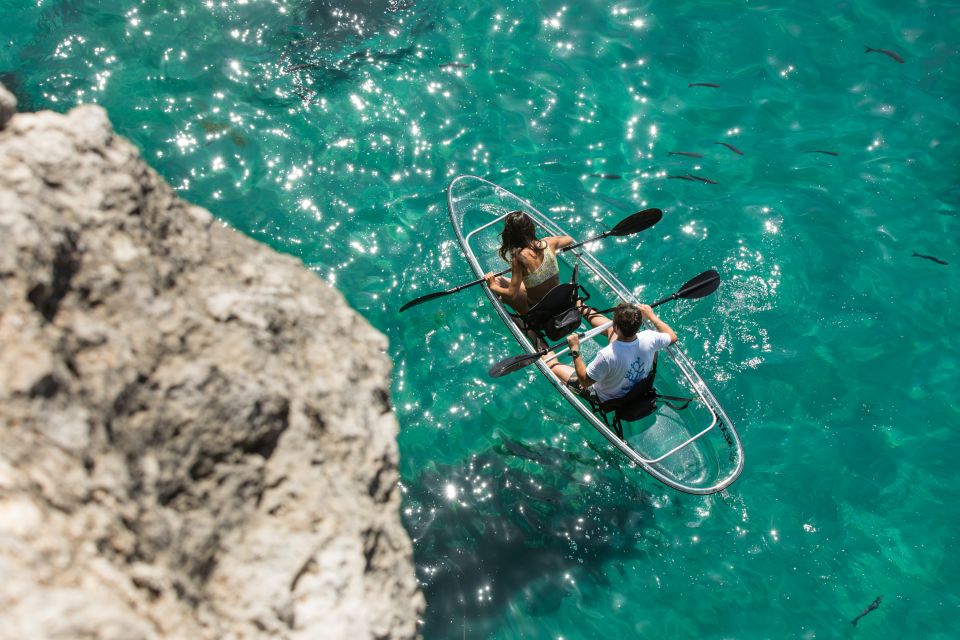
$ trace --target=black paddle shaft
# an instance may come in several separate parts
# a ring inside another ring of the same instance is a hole
[[[696,299],[704,297],[712,293],[719,287],[720,277],[716,271],[711,269],[700,274],[686,283],[681,289],[674,293],[651,304],[650,307],[653,308],[670,301],[678,298],[691,299]],[[616,307],[595,311],[595,314],[603,314],[615,311]]]
[[[621,237],[631,235],[651,227],[661,220],[663,214],[660,209],[652,208],[632,214],[618,223],[613,229],[578,243],[562,248],[561,251],[568,251],[609,236]],[[452,294],[484,282],[486,278],[480,278],[475,280],[444,291],[429,293],[406,303],[398,310],[400,312],[430,300]],[[511,267],[494,274],[496,276],[501,276],[511,272]]]

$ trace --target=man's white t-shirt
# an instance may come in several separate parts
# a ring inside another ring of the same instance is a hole
[[[670,335],[657,331],[645,330],[637,333],[637,339],[627,342],[616,340],[600,350],[586,369],[588,377],[596,382],[592,387],[601,401],[621,397],[631,390],[636,383],[648,376],[653,366],[654,356],[656,352],[668,346],[671,342]]]

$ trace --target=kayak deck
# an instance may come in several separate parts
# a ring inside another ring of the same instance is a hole
[[[657,387],[667,395],[693,395],[697,401],[682,413],[663,405],[648,418],[624,425],[624,438],[620,438],[593,411],[589,404],[565,384],[540,359],[534,364],[574,408],[615,447],[631,461],[658,480],[679,491],[694,494],[710,494],[723,490],[738,478],[743,468],[744,458],[741,442],[730,420],[689,359],[674,343],[664,351],[670,358],[659,357]],[[503,219],[508,212],[520,209],[530,215],[544,235],[569,235],[527,201],[484,179],[473,176],[459,176],[450,183],[447,194],[450,217],[460,245],[474,273],[480,278],[488,271],[499,271],[504,265],[496,254]],[[591,295],[590,306],[610,307],[619,300],[640,301],[588,251],[582,248],[560,254],[562,282],[572,268],[570,259],[578,259],[581,266],[579,282]],[[527,335],[512,319],[510,311],[484,283],[482,287],[492,305],[525,352],[533,354],[537,350]],[[588,362],[601,346],[589,341],[580,348]]]

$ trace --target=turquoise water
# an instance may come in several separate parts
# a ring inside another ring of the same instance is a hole
[[[389,336],[395,365],[394,400],[400,422],[405,524],[415,541],[417,570],[429,602],[424,637],[954,638],[960,612],[958,542],[958,307],[952,295],[960,289],[960,7],[954,2],[809,1],[795,7],[732,2],[498,3],[213,1],[205,3],[0,1],[0,80],[16,91],[24,108],[65,110],[79,103],[98,102],[180,193],[249,235],[300,258]],[[541,206],[582,238],[647,205],[663,208],[665,220],[639,237],[599,248],[604,261],[643,296],[660,297],[697,272],[716,267],[726,280],[714,298],[663,309],[685,348],[730,415],[745,443],[747,470],[725,495],[681,496],[626,465],[532,372],[492,382],[483,373],[490,362],[516,352],[476,289],[397,315],[396,309],[409,298],[471,278],[446,219],[444,187],[461,172],[486,176]],[[849,622],[880,594],[883,604],[854,627]],[[864,51],[864,45],[895,50],[906,62]],[[665,177],[690,173],[712,179],[716,185]],[[667,155],[668,151],[697,152],[703,159]]]

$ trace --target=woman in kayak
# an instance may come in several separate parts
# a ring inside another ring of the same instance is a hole
[[[538,239],[534,220],[522,211],[517,210],[509,213],[505,219],[499,256],[512,265],[511,278],[505,278],[489,272],[484,276],[489,288],[518,313],[525,313],[545,296],[551,289],[559,284],[559,272],[556,254],[561,249],[574,243],[570,236],[554,236]]]

